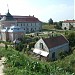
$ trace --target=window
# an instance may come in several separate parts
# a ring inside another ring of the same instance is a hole
[[[18,27],[18,24],[17,25]]]
[[[13,28],[10,29],[13,30]]]
[[[25,22],[24,25],[25,27]]]
[[[40,43],[40,49],[43,49],[43,43]]]
[[[24,29],[25,31],[25,28]]]
[[[22,24],[21,25],[22,27]]]
[[[55,52],[53,52],[52,55],[52,59],[55,60]]]
[[[19,28],[16,29],[19,30]]]

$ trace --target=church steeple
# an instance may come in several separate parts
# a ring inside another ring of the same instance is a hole
[[[9,12],[9,8],[7,3],[8,14]]]

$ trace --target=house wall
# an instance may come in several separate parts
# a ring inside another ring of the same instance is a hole
[[[25,31],[25,33],[30,32],[35,32],[43,30],[42,29],[42,23],[40,22],[23,22],[11,21],[0,21],[0,30],[5,27],[9,27],[8,28],[11,26],[15,25],[20,27],[24,29]]]
[[[1,39],[2,41],[6,41],[6,33],[5,32],[1,32]]]
[[[69,23],[62,23],[62,29],[65,29],[65,26],[68,31],[70,27],[69,28]]]
[[[63,30],[66,26],[67,30],[69,30],[72,24],[73,27],[75,27],[75,23],[62,23],[62,28]]]
[[[42,49],[40,47],[40,43],[44,44],[43,45],[43,49],[42,50],[49,52],[49,49],[48,48],[42,39],[41,39],[35,44],[35,48],[38,49]]]
[[[17,22],[15,21],[0,21],[1,28],[8,27],[9,29],[9,27],[17,24]]]
[[[53,60],[52,57],[52,53],[55,52],[55,58],[58,59],[59,59],[60,56],[58,55],[62,52],[68,51],[67,52],[69,51],[69,43],[67,43],[62,45],[49,49],[49,59],[52,60]]]
[[[42,28],[42,23],[40,22],[34,22],[36,23],[32,22],[17,22],[17,26],[18,26],[24,29],[26,33],[27,32],[33,32],[40,31]]]
[[[9,32],[9,40],[12,41],[13,41],[13,33]]]
[[[21,38],[25,35],[24,34],[23,32],[9,32],[9,40],[14,41],[16,39]]]

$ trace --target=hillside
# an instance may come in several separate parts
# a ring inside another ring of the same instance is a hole
[[[3,56],[7,58],[7,60],[5,64],[4,63],[5,67],[4,71],[6,74],[4,75],[74,75],[75,73],[75,52],[74,50],[73,54],[71,54],[63,59],[61,60],[60,60],[53,62],[46,62],[33,59],[31,56],[28,56],[22,52],[19,52],[13,49],[14,48],[8,48],[6,51],[5,48],[0,48],[0,57],[4,57]]]

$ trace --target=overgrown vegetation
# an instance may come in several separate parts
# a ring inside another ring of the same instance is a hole
[[[74,75],[75,71],[75,61],[74,56],[75,58],[75,52],[69,56],[68,56],[62,60],[60,62],[60,60],[53,62],[46,62],[38,61],[34,59],[33,59],[29,56],[28,56],[21,52],[19,52],[9,47],[6,51],[5,48],[0,48],[0,56],[5,56],[7,59],[5,65],[4,63],[5,67],[5,70],[4,68],[5,75]]]

